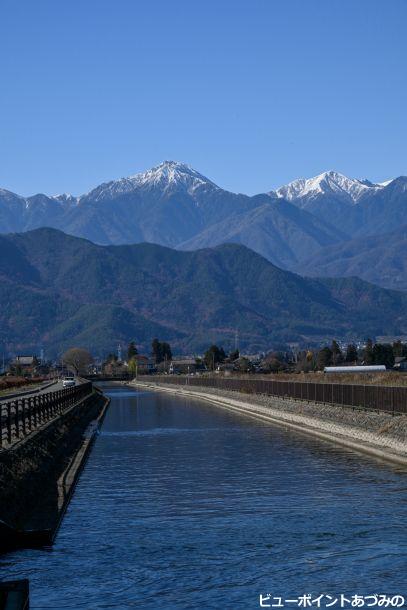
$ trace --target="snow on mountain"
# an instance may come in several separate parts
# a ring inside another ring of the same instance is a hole
[[[164,193],[169,190],[173,189],[182,190],[191,193],[198,188],[204,186],[208,186],[219,190],[219,187],[210,180],[186,164],[174,161],[166,161],[144,172],[128,177],[102,184],[88,193],[86,197],[91,197],[96,201],[107,198],[116,197],[140,189],[144,191],[157,189]]]
[[[349,178],[335,171],[331,170],[309,179],[300,178],[286,185],[279,188],[276,192],[279,197],[292,201],[305,197],[310,198],[320,195],[332,194],[337,195],[351,203],[356,203],[366,192],[373,192],[383,188],[384,184],[373,184],[366,180],[361,180]]]
[[[195,170],[190,166],[186,164],[174,161],[164,161],[163,163],[143,173],[140,173],[128,179],[138,186],[150,186],[167,188],[172,185],[179,186],[184,185],[189,188],[198,186],[202,184],[210,184],[218,188],[213,182]]]
[[[78,198],[69,193],[61,193],[63,194],[59,194],[51,196],[50,195],[50,199],[60,202],[63,202],[70,203],[74,204],[78,202]]]
[[[0,233],[20,232],[44,226],[53,227],[100,244],[126,244],[146,241],[172,247],[191,249],[207,247],[230,241],[242,243],[280,265],[292,268],[315,255],[319,249],[365,235],[377,235],[393,231],[406,224],[407,176],[379,184],[363,179],[352,179],[334,171],[325,172],[313,178],[296,180],[274,192],[252,196],[234,193],[222,189],[187,164],[173,161],[165,161],[155,167],[135,175],[101,184],[88,193],[79,197],[66,194],[49,196],[42,194],[24,198],[0,188]]]

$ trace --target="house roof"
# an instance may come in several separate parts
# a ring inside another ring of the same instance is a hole
[[[174,365],[191,365],[195,366],[197,364],[195,359],[173,359],[171,363]]]
[[[20,364],[21,365],[32,365],[34,362],[34,356],[17,356],[16,359],[16,363]]]

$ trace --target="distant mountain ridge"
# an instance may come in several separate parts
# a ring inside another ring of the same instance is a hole
[[[356,276],[368,281],[374,282],[379,274],[382,279],[381,284],[387,288],[407,291],[407,224],[397,230],[389,233],[367,237],[358,237],[342,243],[325,247],[309,259],[304,262],[299,270],[304,275],[330,277]]]
[[[349,178],[335,171],[329,171],[310,179],[299,179],[274,191],[253,196],[233,193],[223,189],[188,165],[173,161],[166,161],[147,171],[130,177],[103,183],[80,197],[64,194],[51,197],[41,194],[25,198],[0,188],[0,233],[21,232],[46,226],[62,230],[72,235],[85,238],[102,245],[112,245],[148,242],[185,250],[214,246],[230,242],[243,244],[279,266],[294,271],[301,271],[307,261],[323,256],[324,249],[346,243],[358,237],[380,235],[396,231],[407,222],[407,178],[403,176],[380,184]],[[371,281],[388,286],[387,277],[392,268],[372,267]],[[347,273],[347,267],[338,260],[338,268]],[[333,262],[330,271],[338,275]],[[368,266],[370,257],[366,251]],[[400,285],[407,279],[403,276]]]
[[[103,354],[134,339],[143,351],[148,351],[153,336],[169,341],[178,353],[200,352],[214,340],[229,349],[234,345],[235,330],[239,331],[241,348],[252,351],[262,350],[286,341],[315,342],[343,337],[350,338],[407,333],[406,309],[407,294],[383,289],[355,278],[322,280],[304,278],[278,268],[261,256],[241,245],[230,244],[189,252],[151,244],[100,246],[53,229],[38,229],[25,233],[0,236],[0,341],[10,352],[37,351],[43,346],[49,355],[75,344],[89,348],[96,354]]]
[[[280,188],[276,191],[277,195],[290,201],[303,200],[307,197],[314,197],[320,194],[334,194],[342,198],[344,202],[352,203],[356,203],[365,195],[382,189],[385,185],[373,183],[367,180],[361,180],[349,178],[333,170],[330,170],[310,179],[298,179]]]

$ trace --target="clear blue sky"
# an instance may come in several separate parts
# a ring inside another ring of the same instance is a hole
[[[407,0],[165,0],[18,0],[1,0],[0,11],[0,186],[22,194],[71,192],[78,195],[101,182],[135,173],[169,159],[187,162],[225,188],[241,192],[254,193],[269,190],[299,176],[311,176],[331,168],[353,176],[380,180],[407,173]]]

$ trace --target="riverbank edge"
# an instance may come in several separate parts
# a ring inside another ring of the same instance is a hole
[[[0,552],[3,553],[16,548],[29,548],[48,546],[52,544],[58,531],[82,471],[90,454],[93,445],[110,403],[110,399],[95,387],[94,393],[69,409],[63,416],[26,438],[25,442],[4,452],[0,457],[11,457],[7,490],[10,502],[14,507],[13,498],[24,507],[28,514],[21,514],[21,506],[16,507],[20,522],[18,525],[11,520],[0,520]],[[20,521],[30,521],[32,513],[30,506],[36,506],[34,514],[41,514],[42,527],[30,527]],[[13,478],[13,465],[18,472],[20,462],[26,470],[21,480],[17,476]],[[46,503],[55,496],[55,506],[50,507]],[[62,441],[64,445],[60,452],[56,450]],[[28,496],[21,499],[22,491],[27,491]],[[22,487],[22,483],[28,484],[27,490]]]
[[[336,432],[329,432],[324,429],[326,422],[315,417],[311,418],[297,417],[291,413],[279,407],[278,412],[274,409],[270,409],[270,413],[264,413],[260,406],[239,396],[239,400],[221,395],[217,396],[213,394],[205,392],[205,388],[196,388],[181,386],[142,382],[134,380],[126,385],[138,388],[165,392],[182,396],[186,396],[202,400],[222,408],[276,425],[294,430],[302,434],[310,435],[325,441],[348,448],[362,454],[366,454],[381,460],[407,468],[407,444],[405,451],[395,451],[380,443],[381,438],[377,435],[376,442],[366,442],[362,437],[362,431],[358,437],[358,428],[349,426],[349,437],[346,433],[346,426],[341,425],[341,433]],[[251,399],[255,399],[256,395],[252,395]],[[343,432],[345,427],[345,435]]]
[[[71,459],[67,467],[57,481],[57,486],[60,505],[60,511],[58,521],[52,533],[52,542],[54,541],[62,522],[82,472],[90,455],[93,446],[102,424],[111,401],[111,399],[103,394],[103,392],[95,388],[104,402],[100,412],[95,419],[90,422],[84,434],[83,442]]]

